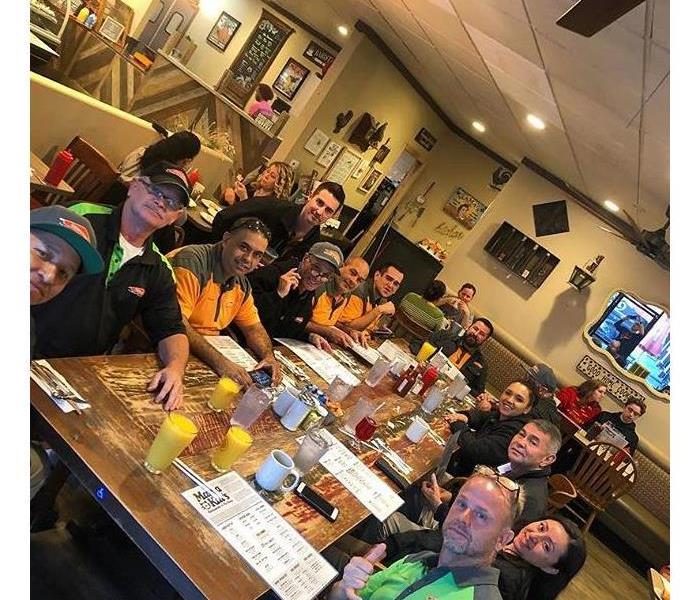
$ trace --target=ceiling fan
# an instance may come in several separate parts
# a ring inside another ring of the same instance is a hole
[[[631,243],[638,251],[652,259],[660,266],[666,270],[670,269],[670,246],[666,238],[666,234],[670,226],[670,205],[666,210],[666,215],[667,219],[664,225],[660,228],[654,231],[642,230],[628,212],[623,209],[623,211],[631,225],[631,235],[627,236],[602,226],[600,228],[614,235]]]
[[[560,26],[587,37],[592,36],[643,2],[645,0],[579,0],[562,15],[556,22]]]

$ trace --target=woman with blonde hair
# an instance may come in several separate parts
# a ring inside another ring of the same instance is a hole
[[[227,188],[223,198],[229,205],[239,201],[243,201],[253,197],[257,199],[266,198],[271,198],[279,200],[287,200],[290,193],[294,178],[294,172],[286,162],[270,162],[261,172],[256,179],[247,185],[240,180],[236,182],[233,188]]]

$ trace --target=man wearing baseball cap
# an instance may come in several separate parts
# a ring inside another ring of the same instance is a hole
[[[311,342],[320,349],[331,350],[328,340],[317,333],[307,332],[305,328],[311,317],[315,290],[339,272],[344,260],[341,250],[336,246],[327,242],[318,242],[313,244],[301,260],[293,259],[275,262],[250,274],[249,279],[252,286],[255,303],[262,323],[271,338],[280,337],[293,338]]]
[[[171,267],[150,238],[156,231],[175,222],[187,205],[190,188],[185,172],[169,163],[162,162],[152,166],[131,182],[126,200],[116,207],[84,202],[73,205],[71,210],[87,219],[93,227],[98,250],[106,266],[102,273],[87,274],[75,279],[55,301],[31,308],[36,325],[38,355],[46,357],[89,356],[109,352],[117,341],[121,330],[139,316],[151,341],[156,346],[163,368],[155,374],[148,387],[151,392],[157,389],[155,400],[169,410],[177,408],[182,402],[182,377],[189,353],[189,348],[175,292],[175,285]]]
[[[531,415],[533,419],[544,419],[549,421],[558,426],[561,421],[561,417],[557,409],[557,405],[554,395],[557,389],[557,383],[555,375],[551,367],[543,363],[540,363],[526,369],[526,379],[532,386],[536,393],[536,400],[531,411]]]

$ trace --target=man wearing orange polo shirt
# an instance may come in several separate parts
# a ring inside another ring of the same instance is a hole
[[[177,284],[177,296],[192,353],[209,365],[220,375],[229,376],[245,386],[250,385],[252,381],[245,369],[226,358],[204,339],[205,335],[216,336],[233,322],[242,333],[248,346],[260,360],[256,368],[266,367],[271,370],[273,383],[277,384],[281,379],[280,367],[274,357],[270,338],[261,323],[253,299],[252,291],[246,275],[259,266],[270,239],[270,230],[257,218],[249,217],[235,221],[220,243],[188,246],[175,250],[168,255],[173,268]]]
[[[359,257],[347,258],[337,275],[315,291],[314,304],[311,319],[306,326],[306,330],[320,335],[339,345],[349,347],[353,342],[353,337],[336,326],[349,300],[351,293],[366,280],[369,272],[369,266],[365,260]]]

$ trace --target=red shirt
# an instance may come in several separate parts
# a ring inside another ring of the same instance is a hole
[[[560,401],[559,410],[575,422],[581,427],[585,426],[596,418],[601,413],[602,408],[598,402],[594,402],[587,404],[582,404],[579,398],[575,387],[569,387],[558,391],[556,395]]]

